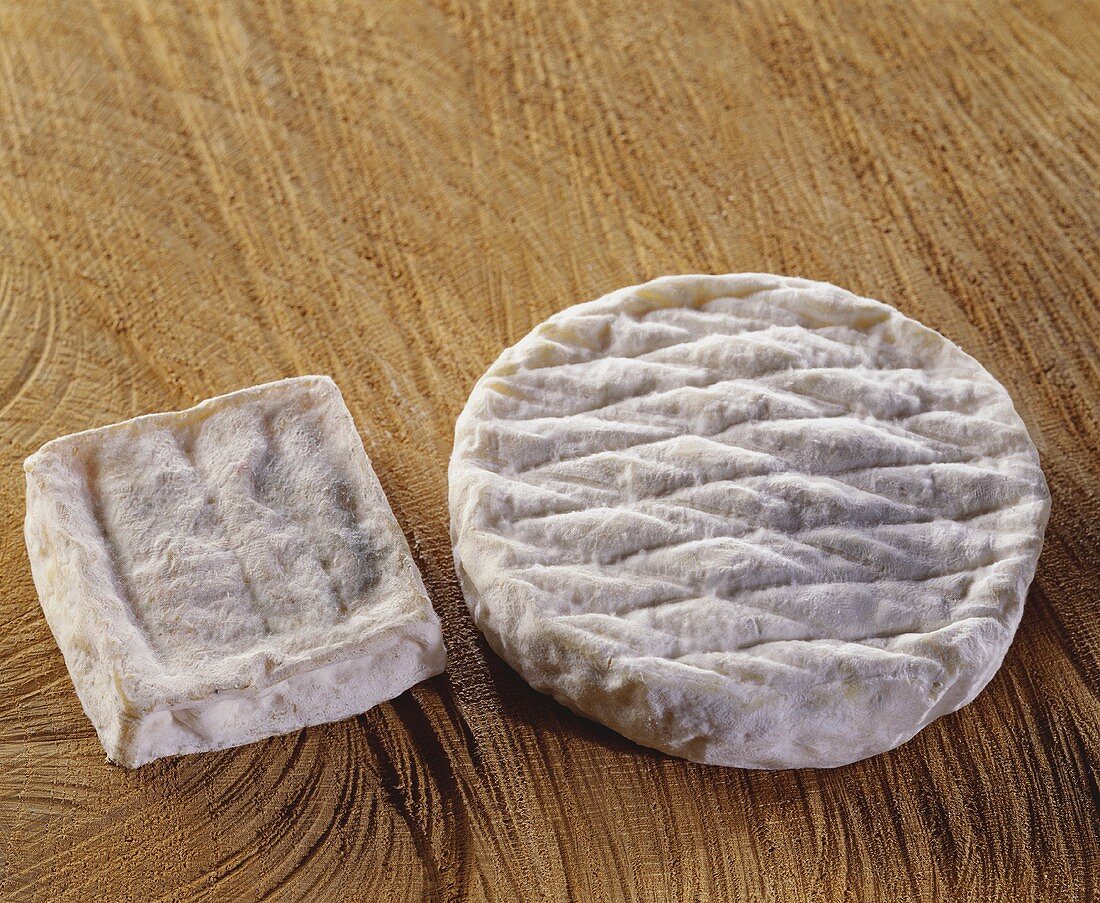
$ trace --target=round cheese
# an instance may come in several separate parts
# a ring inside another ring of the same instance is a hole
[[[448,480],[455,563],[472,616],[494,649],[535,688],[640,743],[696,761],[751,768],[833,767],[892,749],[936,718],[969,703],[995,674],[1014,635],[1041,546],[1050,501],[1036,451],[1006,391],[978,362],[937,333],[882,303],[822,283],[764,274],[666,277],[561,311],[504,352],[475,386],[458,421]]]

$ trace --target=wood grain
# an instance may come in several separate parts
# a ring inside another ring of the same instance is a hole
[[[827,0],[608,4],[426,0],[383,2],[0,2],[0,618],[0,895],[9,900],[926,900],[1088,900],[1100,896],[1100,404],[1099,204],[1100,5],[1046,0],[850,4]],[[641,749],[534,693],[487,650],[465,611],[451,567],[444,479],[454,420],[472,383],[502,348],[558,308],[664,273],[770,270],[825,279],[891,302],[961,343],[1007,384],[1040,447],[1055,503],[1047,543],[1020,632],[1001,672],[977,701],[892,753],[832,772],[749,773],[688,764]],[[452,661],[448,673],[361,717],[231,751],[159,763],[132,773],[107,766],[37,604],[24,552],[22,459],[51,437],[295,373],[331,373],[342,387],[442,618]]]

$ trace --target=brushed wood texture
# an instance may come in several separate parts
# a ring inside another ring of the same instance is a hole
[[[850,3],[803,0],[613,4],[426,0],[383,2],[0,2],[0,728],[0,895],[9,900],[420,900],[1091,900],[1100,895],[1100,462],[1100,208],[1097,203],[1100,5],[1050,0]],[[500,350],[558,308],[662,273],[772,270],[828,280],[891,302],[959,342],[1007,384],[1040,447],[1055,503],[1047,543],[1020,632],[998,677],[970,708],[937,722],[900,750],[833,772],[752,773],[696,766],[641,749],[534,693],[486,649],[463,606],[450,562],[444,483],[454,420],[473,382]],[[36,601],[22,541],[23,458],[49,438],[279,377],[330,372],[340,383],[442,617],[451,658],[448,673],[359,718],[234,750],[155,764],[132,773],[106,765]]]

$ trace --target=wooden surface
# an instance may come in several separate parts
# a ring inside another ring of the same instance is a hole
[[[574,2],[201,3],[0,1],[0,667],[0,895],[9,900],[301,899],[402,900],[1089,900],[1100,894],[1100,464],[1098,123],[1100,11],[1096,4],[771,2],[599,5]],[[1054,500],[1048,539],[1020,631],[1002,670],[979,700],[890,754],[831,772],[751,773],[692,765],[641,749],[532,692],[487,649],[464,609],[450,563],[444,479],[454,420],[474,380],[502,349],[556,309],[662,273],[773,270],[828,280],[891,302],[961,343],[1007,384],[1040,447]],[[236,750],[159,763],[132,773],[107,766],[36,602],[23,545],[23,459],[48,438],[299,373],[331,373],[342,387],[444,622],[450,670],[365,716]]]

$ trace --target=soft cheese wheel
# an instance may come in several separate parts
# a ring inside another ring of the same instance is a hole
[[[448,477],[455,564],[469,608],[493,648],[537,689],[644,745],[700,762],[754,768],[837,767],[897,747],[937,717],[968,704],[995,674],[1014,635],[1041,547],[1050,501],[1035,447],[1005,390],[980,364],[944,337],[886,305],[823,283],[763,274],[666,277],[563,310],[504,352],[475,386],[458,423]]]

